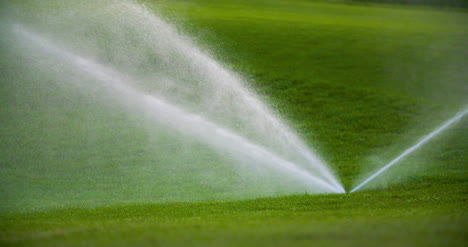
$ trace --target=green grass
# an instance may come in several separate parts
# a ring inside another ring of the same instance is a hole
[[[317,196],[303,195],[232,202],[155,204],[147,205],[118,206],[92,209],[74,208],[2,217],[1,237],[4,244],[47,246],[54,245],[81,246],[99,245],[114,246],[140,245],[183,246],[237,246],[241,245],[256,246],[262,245],[285,246],[310,246],[311,244],[323,246],[392,246],[463,246],[466,242],[466,204],[462,199],[464,192],[463,188],[453,189],[453,184],[440,183],[437,187],[427,182],[412,184],[386,191],[358,193],[352,194]]]
[[[279,246],[466,246],[467,140],[466,120],[434,140],[378,182],[376,191],[339,195],[300,195],[231,202],[229,198],[250,197],[248,183],[234,194],[226,194],[214,185],[197,184],[191,175],[204,167],[186,166],[174,191],[174,178],[159,175],[158,183],[147,185],[158,173],[171,174],[171,170],[149,169],[157,162],[151,154],[154,147],[147,139],[146,133],[133,117],[121,112],[93,107],[100,101],[83,102],[83,96],[34,85],[35,78],[28,78],[30,82],[23,84],[0,84],[0,162],[2,171],[10,177],[1,176],[0,185],[0,244],[11,245],[124,246],[128,245]],[[467,105],[465,85],[468,77],[466,49],[468,16],[465,10],[453,10],[375,5],[344,4],[302,0],[280,1],[207,1],[146,1],[148,8],[157,10],[195,38],[197,44],[211,51],[213,56],[244,76],[263,99],[269,102],[334,169],[348,190],[363,178],[365,173],[383,165],[431,130]],[[146,200],[138,204],[138,197],[158,201],[157,195],[165,198],[160,201],[221,199],[225,201],[150,204]],[[92,145],[86,145],[90,132],[97,136]],[[214,173],[223,173],[220,166]],[[41,162],[42,166],[29,166]]]

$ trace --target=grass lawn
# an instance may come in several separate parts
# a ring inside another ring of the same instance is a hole
[[[20,84],[0,83],[0,214],[0,245],[73,246],[125,246],[132,245],[167,246],[372,246],[467,246],[467,119],[463,120],[410,157],[374,184],[373,190],[341,195],[299,195],[243,200],[229,199],[250,198],[248,185],[233,194],[224,194],[213,187],[194,187],[190,180],[197,167],[188,167],[180,178],[158,175],[158,170],[149,168],[154,161],[152,146],[147,145],[145,131],[129,116],[95,107],[96,102],[83,102],[81,98],[57,94],[30,82]],[[179,25],[180,29],[194,37],[196,43],[249,81],[251,87],[281,115],[330,164],[348,191],[365,178],[368,173],[385,164],[430,131],[468,105],[466,98],[468,22],[467,10],[333,3],[328,1],[280,0],[257,1],[237,0],[190,0],[159,1],[143,0],[144,5]],[[96,134],[97,148],[83,146],[90,131]],[[66,113],[67,118],[61,118],[56,112]],[[171,187],[179,182],[177,192]],[[66,98],[68,105],[58,104]]]
[[[322,246],[460,246],[466,245],[466,207],[463,188],[455,189],[458,182],[434,186],[432,182],[416,183],[386,191],[352,193],[354,194],[312,196],[302,195],[231,202],[193,203],[178,203],[120,206],[91,209],[76,208],[2,217],[1,236],[3,244],[47,246],[56,245],[79,246],[125,246],[129,245],[168,246],[257,246],[261,245],[282,246],[308,246],[315,244]]]

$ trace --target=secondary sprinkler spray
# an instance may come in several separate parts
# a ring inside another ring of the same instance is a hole
[[[411,147],[406,150],[396,158],[390,162],[367,179],[349,192],[352,193],[358,190],[365,185],[374,179],[379,175],[384,172],[388,169],[413,152],[418,149],[423,145],[443,131],[462,118],[468,113],[468,109],[466,109],[455,116],[433,131],[422,139],[417,143]]]

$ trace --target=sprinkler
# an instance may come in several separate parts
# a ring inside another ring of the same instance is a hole
[[[430,140],[448,128],[456,122],[465,116],[468,112],[468,108],[463,111],[459,113],[455,116],[433,131],[427,135],[414,145],[406,150],[396,158],[383,167],[368,178],[349,192],[352,193],[358,190],[371,181],[381,174],[400,161],[413,152],[418,149],[425,144]]]

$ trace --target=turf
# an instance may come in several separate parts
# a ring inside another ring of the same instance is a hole
[[[240,245],[253,246],[265,245],[280,246],[308,246],[315,244],[322,246],[463,246],[466,242],[466,203],[461,199],[464,193],[462,188],[453,190],[453,184],[443,184],[435,188],[431,183],[418,183],[386,191],[320,196],[303,195],[232,202],[194,203],[183,203],[119,206],[91,209],[76,208],[2,217],[1,237],[4,244],[47,246],[54,245],[81,246],[125,246],[129,245],[168,246],[236,246]]]
[[[68,95],[51,95],[39,87],[34,90],[33,97],[23,96],[23,106],[14,102],[25,89],[18,85],[0,85],[2,96],[2,163],[28,164],[40,160],[56,168],[66,160],[70,184],[53,184],[39,175],[48,171],[21,170],[21,166],[9,167],[17,177],[1,177],[1,196],[9,199],[9,193],[18,193],[48,206],[48,194],[63,194],[61,200],[74,199],[66,191],[79,184],[99,198],[117,197],[115,201],[103,201],[104,206],[129,197],[130,203],[103,207],[89,202],[70,208],[51,208],[28,210],[28,199],[18,204],[5,200],[0,218],[0,242],[6,245],[127,245],[131,244],[154,245],[301,246],[319,245],[368,246],[466,246],[466,188],[467,141],[466,120],[432,142],[379,182],[376,191],[339,195],[300,195],[252,200],[147,204],[137,205],[130,201],[134,193],[146,194],[123,187],[149,179],[154,172],[134,173],[141,177],[130,179],[121,174],[132,173],[132,169],[117,165],[122,163],[145,164],[149,156],[132,154],[143,152],[136,143],[145,138],[144,133],[118,114],[99,109],[89,112],[94,102],[84,104],[78,99],[69,103],[75,106],[66,119],[44,121],[43,114],[57,111],[58,105]],[[349,4],[299,0],[287,1],[207,1],[147,1],[146,5],[179,25],[181,29],[193,36],[199,45],[211,51],[213,55],[249,80],[253,88],[267,101],[332,165],[347,189],[356,184],[364,173],[388,161],[466,105],[466,49],[468,16],[465,10],[454,10],[393,6]],[[99,174],[108,179],[100,184],[90,180],[73,180],[73,163],[106,164]],[[87,133],[87,129],[102,133],[98,149],[83,150],[79,135],[71,134],[70,128]],[[48,138],[43,145],[59,151],[48,160],[42,160],[36,144]],[[104,153],[100,160],[89,160],[71,151],[78,148],[85,153]],[[210,189],[186,187],[190,193],[212,193]],[[47,124],[56,123],[58,127],[38,131],[37,123]],[[188,196],[182,192],[173,191],[175,201]],[[16,188],[18,179],[33,181]],[[51,181],[63,171],[50,172]],[[94,115],[104,115],[95,123]],[[124,153],[129,142],[135,144]]]

